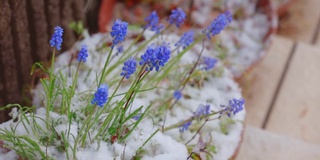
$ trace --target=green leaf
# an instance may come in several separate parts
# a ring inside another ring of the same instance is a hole
[[[82,21],[74,21],[69,24],[69,28],[76,32],[77,34],[81,35],[82,31],[83,33],[84,27]]]
[[[133,112],[127,117],[125,119],[122,123],[121,126],[123,124],[134,116],[138,114],[141,110],[143,107],[142,105],[141,107],[140,107]]]
[[[141,29],[141,26],[137,25],[128,25],[128,30],[135,31],[137,31]]]
[[[226,136],[229,132],[229,126],[236,123],[235,122],[235,121],[229,117],[224,117],[222,118],[221,118],[220,122],[220,126],[221,132],[225,134]]]
[[[210,145],[212,146],[208,146],[207,149],[209,152],[213,153],[217,153],[216,148],[214,145]]]
[[[112,126],[108,129],[108,133],[111,135],[114,135],[116,133],[117,129],[117,127],[116,126]]]
[[[148,111],[151,107],[152,105],[150,104],[142,114],[141,116],[134,125],[124,137],[120,139],[120,142],[124,140],[131,134],[133,130],[135,130],[138,125],[145,116]],[[150,138],[154,136],[158,130],[150,137],[148,138]],[[144,146],[148,140],[142,145]],[[142,107],[141,105],[140,109]],[[141,149],[141,148],[142,147],[138,148]]]

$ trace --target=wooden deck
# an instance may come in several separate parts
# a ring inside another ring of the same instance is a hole
[[[320,0],[296,0],[289,10],[289,13],[280,22],[279,34],[275,37],[267,54],[263,60],[249,73],[240,80],[246,101],[247,116],[245,134],[242,146],[237,160],[282,160],[286,159],[295,160],[320,160],[320,73]]]

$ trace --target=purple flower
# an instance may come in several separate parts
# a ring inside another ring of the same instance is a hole
[[[136,70],[136,60],[132,57],[130,57],[125,63],[124,61],[124,65],[122,69],[123,70],[120,75],[123,76],[125,76],[127,80],[128,78],[129,80],[130,75],[134,73]]]
[[[179,41],[174,45],[176,46],[183,46],[183,50],[185,48],[194,42],[194,32],[195,31],[191,30],[187,32],[183,34],[183,35]]]
[[[91,100],[91,104],[96,104],[101,107],[103,107],[106,102],[107,102],[108,98],[108,85],[104,84],[101,84],[94,95],[94,97],[92,101]]]
[[[159,18],[156,12],[157,11],[153,11],[149,16],[150,17],[145,18],[145,20],[147,23],[145,27],[146,29],[149,28],[150,28],[151,31],[155,31],[153,32],[159,33],[160,31],[164,26],[161,24],[159,24]]]
[[[82,45],[80,51],[78,55],[78,58],[77,58],[79,62],[84,61],[82,62],[86,62],[86,58],[88,57],[87,45]]]
[[[202,62],[199,64],[203,65],[203,68],[202,69],[207,71],[213,69],[211,68],[215,68],[214,67],[218,61],[219,60],[215,58],[205,57],[204,57]]]
[[[123,46],[122,45],[118,47],[117,48],[117,52],[120,53],[124,52]]]
[[[220,33],[230,22],[231,24],[232,18],[231,12],[227,11],[223,13],[218,16],[206,29],[206,31],[205,31],[208,38],[211,39],[211,37],[216,35]]]
[[[228,114],[229,118],[231,115],[231,114],[235,115],[239,112],[243,110],[244,104],[245,103],[244,99],[236,100],[238,99],[231,99],[233,100],[229,100],[229,105],[227,106],[222,105],[221,107],[226,108],[222,111],[222,115],[224,113]]]
[[[139,113],[135,115],[131,118],[137,121],[141,118],[142,113]]]
[[[183,24],[185,19],[186,19],[186,13],[180,8],[178,8],[174,10],[173,9],[170,16],[168,20],[168,21],[170,24],[174,24],[178,27],[179,27]]]
[[[160,67],[163,67],[168,60],[169,60],[171,51],[170,48],[169,44],[164,42],[162,45],[158,46],[156,46],[153,44],[150,45],[145,52],[141,57],[141,62],[140,60],[139,64],[142,65],[146,64],[146,70],[148,71],[152,71],[154,67],[157,70],[155,71],[159,71]]]
[[[124,41],[125,37],[126,37],[127,31],[128,23],[120,20],[118,18],[114,23],[114,25],[112,27],[112,31],[110,33],[111,37],[113,37],[114,38],[112,47],[113,49],[114,45],[118,44]]]
[[[176,100],[180,100],[182,98],[182,94],[180,90],[176,90],[173,95],[173,96]]]
[[[186,132],[192,123],[192,121],[191,121],[184,123],[182,126],[181,125],[179,130],[182,134],[185,130]]]
[[[210,114],[210,105],[207,104],[207,105],[200,104],[196,111],[194,112],[194,116],[197,117],[204,116]]]
[[[61,49],[61,45],[63,41],[62,37],[63,35],[63,30],[60,26],[56,26],[54,29],[54,32],[50,41],[49,42],[51,46],[51,47],[55,47],[58,51],[59,50]]]

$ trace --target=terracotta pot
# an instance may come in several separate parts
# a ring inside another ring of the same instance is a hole
[[[281,17],[285,15],[288,11],[288,10],[292,4],[296,2],[296,0],[286,0],[283,2],[278,2],[278,3],[274,1],[280,1],[278,0],[274,0],[272,1],[276,3],[275,6],[278,16]]]
[[[264,36],[263,41],[265,44],[265,50],[263,50],[261,51],[263,56],[258,60],[251,65],[241,76],[237,77],[235,77],[235,80],[238,82],[243,81],[244,78],[243,75],[249,74],[254,67],[261,62],[266,54],[269,50],[273,36],[277,33],[278,29],[278,16],[276,10],[270,0],[261,0],[257,5],[257,10],[262,10],[268,17],[268,19],[271,24],[271,26],[268,31],[266,35]]]
[[[245,129],[245,125],[244,125],[241,132],[241,136],[240,141],[233,155],[230,159],[231,160],[236,160],[237,157],[240,151],[241,145],[243,141],[243,139],[245,132],[244,134]]]
[[[102,0],[100,5],[98,21],[99,29],[99,31],[103,33],[107,31],[106,28],[107,25],[112,18],[113,14],[113,9],[116,3],[116,0]]]

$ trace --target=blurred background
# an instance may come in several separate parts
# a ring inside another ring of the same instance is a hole
[[[242,0],[247,3],[254,3],[254,8],[248,8],[235,5],[230,7],[236,8],[236,20],[248,19],[254,16],[246,14],[248,10],[253,9],[254,13],[262,13],[266,15],[269,28],[261,38],[262,49],[259,53],[259,60],[253,63],[250,69],[236,79],[243,89],[243,94],[246,100],[246,107],[247,111],[246,126],[241,147],[237,156],[237,160],[301,159],[316,160],[320,159],[320,138],[319,134],[320,128],[319,118],[320,112],[320,75],[319,71],[320,65],[320,0]],[[0,107],[13,102],[31,106],[31,97],[30,89],[37,83],[38,79],[47,76],[36,69],[34,75],[30,77],[30,71],[34,62],[40,62],[46,66],[50,65],[48,61],[51,53],[48,41],[51,37],[54,26],[59,25],[64,28],[64,41],[61,52],[67,50],[73,46],[74,42],[82,38],[76,29],[85,28],[92,34],[99,32],[107,32],[109,23],[118,18],[140,26],[144,23],[144,19],[152,10],[156,10],[161,18],[170,14],[171,9],[181,7],[186,11],[188,20],[185,27],[202,27],[207,24],[203,17],[214,17],[223,10],[231,8],[219,8],[219,4],[230,0],[211,0],[216,5],[211,11],[200,7],[204,4],[210,2],[210,0],[175,0],[171,1],[143,0],[0,0]],[[0,123],[9,119],[8,110],[2,110],[0,114]]]

